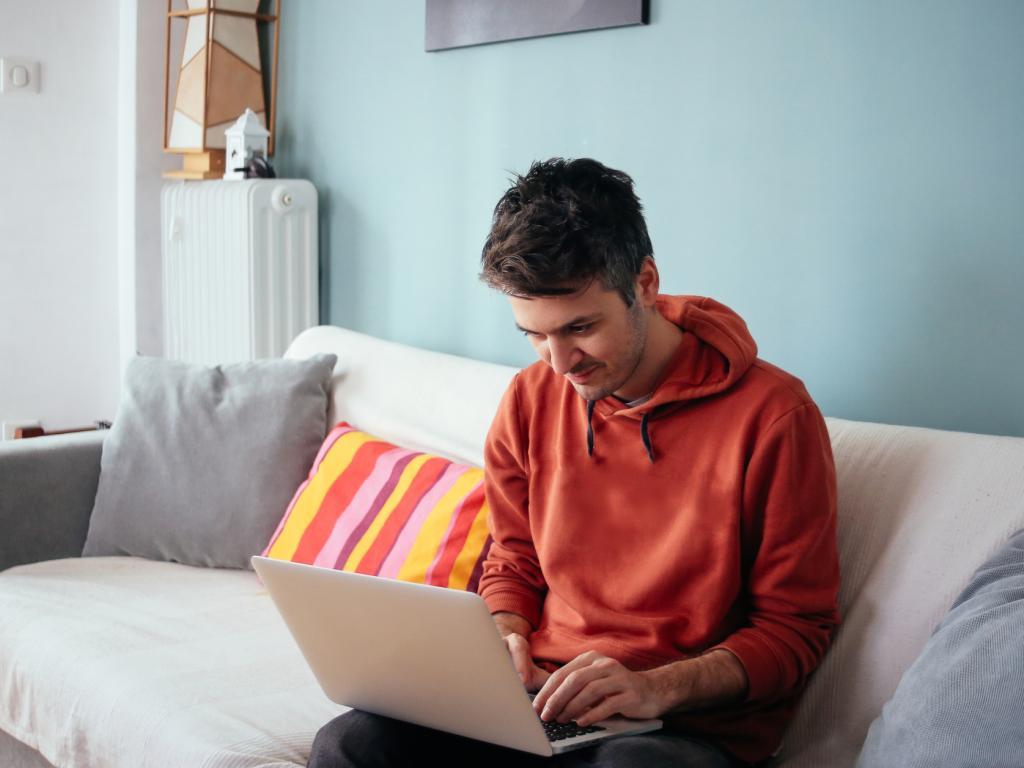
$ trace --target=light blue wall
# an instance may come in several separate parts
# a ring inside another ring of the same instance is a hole
[[[765,358],[800,376],[828,416],[1024,436],[1024,76],[1024,2],[911,0],[702,1],[652,0],[650,26],[549,37],[431,54],[423,52],[423,0],[293,0],[283,5],[278,170],[312,179],[322,194],[323,321],[424,347],[517,365],[532,362],[532,349],[515,331],[505,300],[477,282],[479,250],[509,171],[525,171],[534,158],[591,156],[633,175],[645,206],[664,291],[713,295],[745,316]]]

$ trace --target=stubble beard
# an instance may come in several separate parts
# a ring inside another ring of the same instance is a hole
[[[632,352],[632,356],[624,362],[622,367],[626,371],[618,380],[609,382],[602,386],[573,385],[579,395],[586,400],[601,400],[622,388],[634,374],[643,358],[646,347],[648,326],[647,318],[638,300],[634,300],[633,305],[628,309],[630,328],[628,347]]]

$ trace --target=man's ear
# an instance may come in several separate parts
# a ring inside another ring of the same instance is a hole
[[[635,298],[643,307],[654,307],[658,295],[660,284],[660,277],[653,256],[646,257],[636,278],[635,287]]]

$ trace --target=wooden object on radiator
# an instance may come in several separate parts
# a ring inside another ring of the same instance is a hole
[[[201,152],[182,153],[183,159],[183,165],[182,170],[170,171],[163,174],[165,178],[195,180],[202,180],[219,178],[223,176],[226,167],[224,150],[210,150]]]
[[[280,0],[272,0],[274,13],[259,13],[260,0],[167,0],[167,19],[164,90],[164,152],[183,155],[183,169],[163,173],[165,178],[202,180],[222,177],[224,172],[225,132],[249,107],[269,132],[268,155],[274,152]],[[272,56],[269,89],[265,85],[257,24],[273,24]],[[176,22],[181,32],[182,45],[172,69],[172,26]],[[206,156],[203,160],[189,158],[196,155]],[[172,96],[171,78],[176,82]]]
[[[110,428],[111,422],[98,422],[90,426],[70,429],[45,431],[42,427],[21,427],[16,429],[14,433],[14,439],[24,439],[36,437],[45,436],[102,430]]]

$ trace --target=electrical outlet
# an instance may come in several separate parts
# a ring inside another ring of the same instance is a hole
[[[0,93],[6,94],[13,93],[38,93],[40,89],[40,67],[39,62],[26,59],[6,57],[8,58],[0,58]]]

